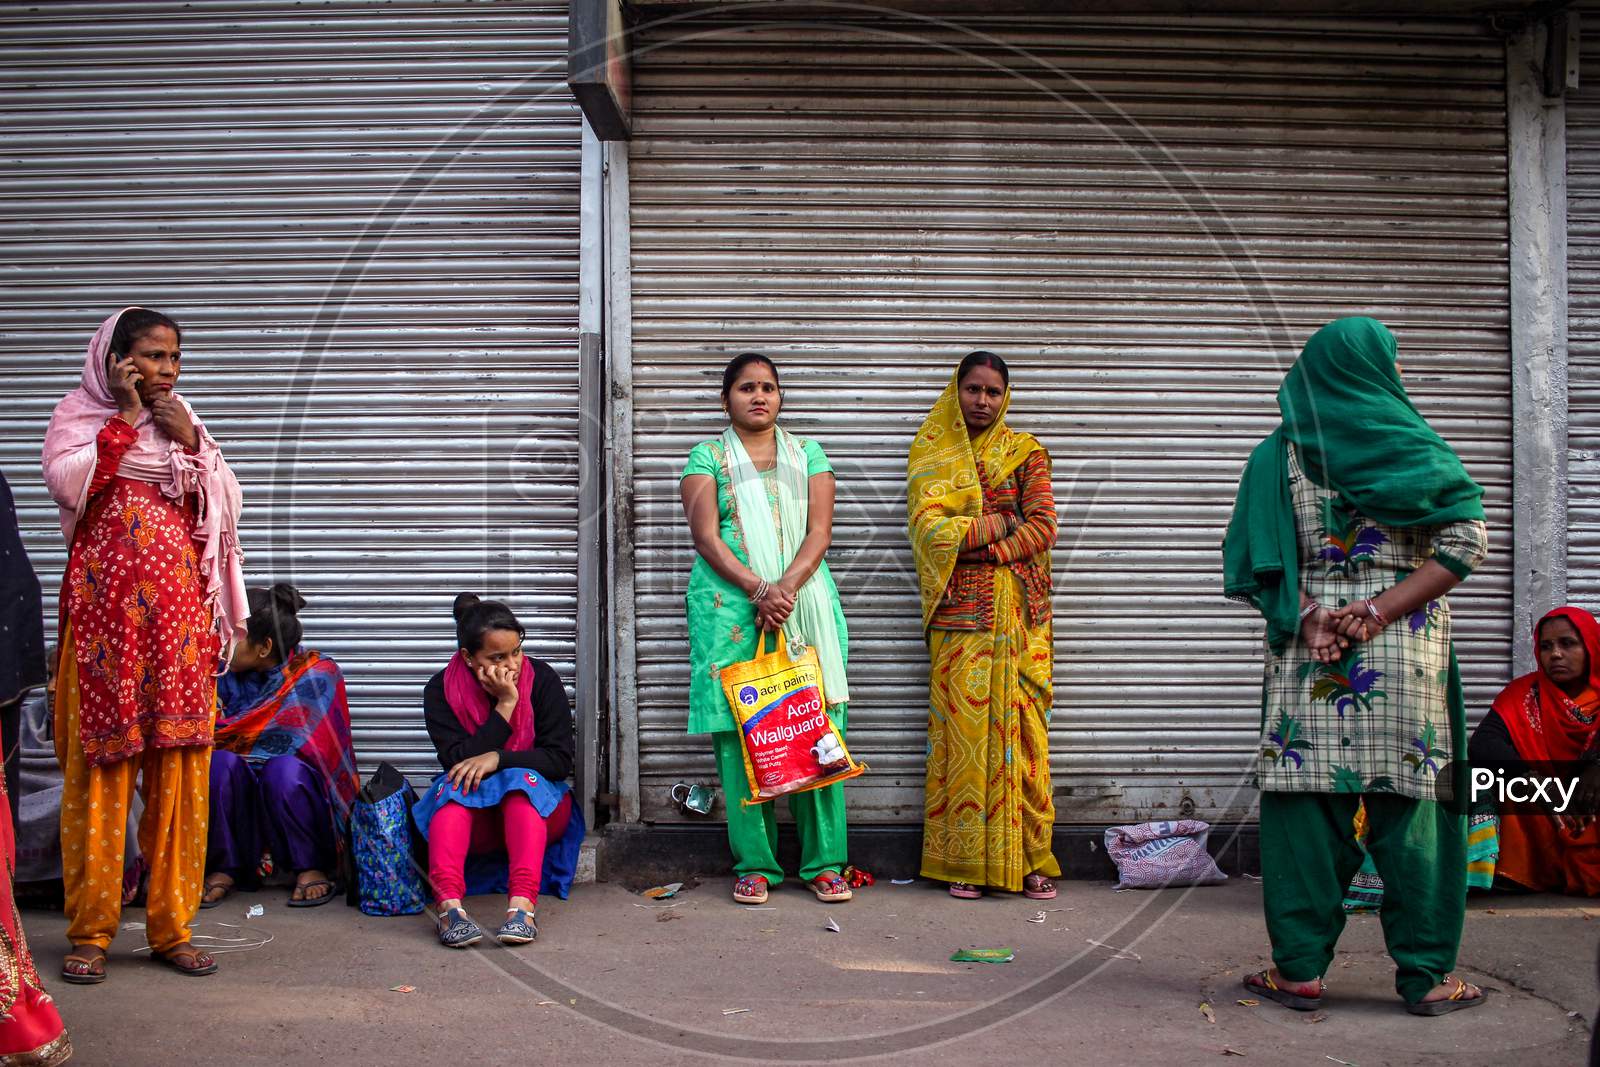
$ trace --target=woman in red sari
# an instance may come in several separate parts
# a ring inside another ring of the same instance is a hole
[[[0,858],[5,863],[0,885],[0,978],[0,1065],[16,1064],[31,1067],[52,1067],[69,1059],[73,1049],[54,1002],[44,988],[25,937],[14,897],[15,837],[3,780],[0,776]]]
[[[57,405],[44,441],[44,474],[71,547],[61,595],[55,746],[64,773],[61,832],[70,953],[63,964],[63,979],[76,985],[104,982],[107,948],[118,929],[128,806],[139,787],[145,802],[137,836],[149,869],[146,934],[153,957],[186,975],[210,975],[217,964],[191,945],[188,927],[200,900],[206,844],[208,783],[217,675],[248,612],[237,544],[240,489],[214,441],[175,388],[179,374],[179,327],[168,316],[132,307],[105,320],[90,342],[79,386]]]
[[[1578,811],[1594,811],[1583,799],[1600,789],[1600,718],[1600,625],[1589,612],[1569,606],[1556,609],[1539,621],[1535,633],[1538,670],[1516,679],[1501,692],[1471,738],[1470,755],[1473,765],[1536,761],[1591,762],[1579,792]],[[1600,895],[1600,826],[1591,815],[1500,812],[1497,878],[1530,890],[1590,896]]]

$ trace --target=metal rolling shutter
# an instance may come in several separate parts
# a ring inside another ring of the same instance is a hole
[[[643,818],[675,819],[665,791],[678,778],[710,779],[709,745],[683,733],[686,639],[681,597],[692,556],[675,489],[688,448],[722,427],[716,389],[722,361],[746,348],[770,352],[784,373],[786,426],[823,443],[837,468],[840,497],[832,559],[851,629],[851,746],[873,769],[850,787],[853,819],[916,823],[921,818],[927,667],[904,528],[903,463],[911,436],[960,356],[977,346],[997,349],[1014,367],[1013,427],[1037,432],[1052,452],[1063,527],[1057,555],[1057,688],[1052,740],[1061,821],[1105,822],[1174,812],[1187,796],[1204,818],[1245,817],[1255,794],[1239,787],[1257,736],[1261,629],[1250,612],[1221,599],[1219,543],[1247,451],[1275,422],[1275,386],[1309,332],[1339,314],[1374,314],[1397,331],[1412,395],[1486,488],[1496,554],[1454,601],[1472,706],[1482,708],[1508,672],[1510,431],[1503,45],[1473,24],[1334,20],[970,19],[972,32],[908,19],[822,26],[693,21],[672,28],[681,40],[649,39],[637,65],[631,183],[639,764]]]
[[[1566,98],[1568,210],[1569,509],[1568,516],[1568,602],[1600,612],[1600,56],[1584,54],[1580,76],[1581,89]],[[1590,33],[1582,41],[1587,54],[1600,47],[1600,34]],[[1585,12],[1586,20],[1600,19],[1600,11]]]
[[[306,638],[344,666],[362,766],[385,758],[414,773],[438,769],[421,721],[420,686],[453,652],[450,598],[461,589],[506,596],[532,626],[526,648],[572,679],[575,605],[579,116],[565,89],[566,17],[564,4],[444,2],[54,4],[10,7],[1,17],[6,140],[0,177],[0,248],[7,266],[0,326],[0,371],[9,383],[0,463],[16,490],[28,547],[53,602],[66,554],[38,465],[44,427],[55,401],[76,382],[88,337],[104,315],[130,302],[167,310],[186,328],[184,390],[218,439],[246,489],[242,535],[248,581],[291,580],[307,595]]]

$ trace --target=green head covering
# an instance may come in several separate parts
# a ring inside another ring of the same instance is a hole
[[[1426,423],[1407,395],[1396,367],[1396,338],[1383,324],[1366,317],[1339,318],[1312,335],[1277,393],[1286,439],[1297,446],[1304,471],[1319,485],[1336,491],[1362,514],[1385,525],[1403,527],[1434,526],[1484,517],[1481,488],[1469,477],[1454,450]]]
[[[1339,318],[1312,335],[1277,393],[1283,424],[1257,446],[1245,468],[1223,548],[1225,596],[1250,602],[1265,616],[1270,647],[1279,652],[1299,628],[1298,548],[1288,478],[1288,447],[1293,442],[1306,475],[1325,488],[1333,490],[1360,513],[1390,527],[1434,526],[1484,517],[1481,488],[1467,474],[1455,452],[1426,423],[1406,394],[1396,367],[1396,341],[1388,329],[1372,318]]]

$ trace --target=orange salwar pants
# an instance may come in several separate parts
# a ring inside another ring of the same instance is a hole
[[[145,806],[138,828],[138,845],[149,867],[146,934],[149,947],[159,955],[187,942],[203,889],[208,827],[210,746],[148,749],[138,756],[97,767],[88,766],[79,737],[77,664],[69,627],[65,627],[57,678],[56,748],[65,778],[60,821],[68,937],[74,945],[92,944],[107,950],[119,927],[128,811],[136,788],[141,790]]]

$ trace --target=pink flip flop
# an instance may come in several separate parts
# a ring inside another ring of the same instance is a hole
[[[1030,874],[1024,878],[1024,896],[1029,899],[1038,900],[1050,900],[1057,898],[1057,889],[1053,881],[1047,877],[1039,874]]]

